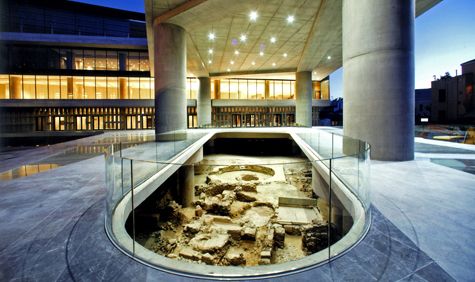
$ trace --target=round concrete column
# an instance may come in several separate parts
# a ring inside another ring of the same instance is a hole
[[[210,81],[210,77],[199,77],[199,88],[197,100],[197,110],[198,126],[200,127],[211,124],[211,100]]]
[[[155,93],[155,126],[156,140],[178,140],[186,138],[187,119],[186,82],[186,53],[185,30],[177,25],[163,23],[163,24],[154,25],[154,45]]]
[[[194,200],[194,166],[193,164],[189,164],[181,167],[179,171],[179,187],[182,207],[191,207]]]
[[[343,56],[344,108],[343,118],[345,135],[366,141],[371,144],[371,159],[397,161],[410,160],[414,159],[414,27],[415,7],[414,0],[401,1],[385,0],[363,0],[359,1],[343,0]]]
[[[119,80],[119,90],[120,96],[119,94],[120,99],[128,99],[128,91],[127,78],[120,77]]]
[[[312,75],[311,71],[302,71],[296,73],[296,123],[302,126],[309,127],[313,126],[312,125]]]
[[[20,76],[10,76],[10,99],[22,99],[22,77]]]

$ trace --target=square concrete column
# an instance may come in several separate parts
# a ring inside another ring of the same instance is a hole
[[[186,139],[187,117],[186,80],[186,44],[185,31],[182,27],[171,24],[161,23],[163,24],[154,24],[154,46],[155,92],[155,132],[157,141],[176,140]]]
[[[199,88],[197,100],[197,110],[198,126],[201,127],[208,125],[211,125],[211,85],[209,77],[199,77]]]
[[[414,0],[397,1],[391,0],[343,0],[343,56],[344,110],[343,119],[345,135],[366,141],[371,145],[371,159],[397,161],[410,160],[414,159],[414,29],[415,7]]]
[[[313,126],[312,125],[312,71],[302,71],[296,73],[296,123],[302,126],[309,127]]]

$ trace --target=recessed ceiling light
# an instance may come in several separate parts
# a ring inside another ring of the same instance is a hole
[[[259,55],[262,56],[264,55],[264,52],[262,51],[260,51]]]
[[[255,62],[253,61],[250,63],[253,65],[255,65]]]
[[[209,54],[213,54],[213,49],[209,49],[208,52]]]
[[[247,36],[245,34],[241,34],[240,39],[240,41],[245,42],[247,40]]]
[[[331,58],[330,54],[328,57],[327,55],[327,60],[330,60]]]
[[[256,21],[256,20],[258,17],[258,13],[255,11],[251,11],[249,15],[250,20],[252,21]]]
[[[208,64],[211,64],[213,62],[210,60],[208,60]]]
[[[233,62],[235,61],[231,60],[230,63],[232,65],[235,63]]]
[[[235,55],[239,55],[239,51],[237,50],[235,50],[234,53]]]
[[[275,37],[271,37],[270,40],[271,43],[275,43],[276,42],[276,38]]]
[[[230,72],[232,70],[228,68],[227,71],[228,72]]]
[[[275,68],[276,64],[275,62],[271,64],[273,65],[271,66],[274,66]]]
[[[215,34],[212,32],[211,31],[208,35],[209,40],[213,41],[215,38]]]
[[[283,53],[283,57],[287,57],[289,55],[287,53]]]
[[[295,19],[293,15],[289,15],[287,18],[287,22],[289,23],[293,23]]]
[[[316,75],[317,75],[317,72],[314,71],[313,74]]]

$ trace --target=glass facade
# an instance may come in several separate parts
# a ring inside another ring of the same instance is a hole
[[[148,55],[147,51],[110,50],[102,49],[87,49],[41,46],[9,45],[0,46],[0,54],[3,54],[6,59],[1,61],[6,63],[6,68],[11,71],[17,72],[24,72],[54,70],[75,70],[80,71],[84,70],[91,71],[129,71],[146,72],[148,73],[150,69]]]
[[[7,0],[2,2],[2,9],[0,9],[0,32],[19,32],[53,34],[67,34],[93,36],[127,37],[146,38],[145,18],[144,14],[100,8],[91,9],[91,6],[70,1],[37,1]]]

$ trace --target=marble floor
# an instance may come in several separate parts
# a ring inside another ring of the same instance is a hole
[[[110,242],[104,230],[105,195],[105,165],[101,150],[110,143],[125,142],[130,144],[149,141],[153,133],[149,131],[115,132],[49,146],[0,153],[0,173],[26,164],[56,161],[62,165],[47,171],[0,182],[0,281],[180,281],[201,280],[172,274],[143,265],[125,255]],[[416,138],[416,160],[408,162],[386,162],[372,161],[371,170],[372,225],[366,237],[346,254],[325,265],[286,276],[268,279],[274,281],[469,281],[475,280],[475,228],[472,223],[475,216],[475,175],[430,161],[435,158],[447,157],[451,154],[456,154],[457,159],[473,159],[475,146],[455,144],[439,141],[430,141]],[[81,153],[85,147],[89,148],[87,156]],[[313,128],[312,130],[329,130],[326,128]]]

